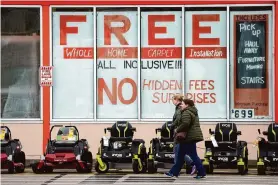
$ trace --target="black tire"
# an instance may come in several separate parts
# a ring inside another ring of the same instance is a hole
[[[78,166],[77,168],[76,166],[76,171],[79,173],[91,173],[91,168],[87,168],[83,169],[82,168]]]
[[[265,175],[266,173],[266,169],[265,165],[258,165],[257,167],[257,171],[258,175]]]
[[[107,173],[109,169],[109,163],[105,161],[103,161],[104,167],[101,167],[99,163],[97,162],[99,161],[96,161],[95,166],[95,171],[98,173]]]
[[[23,173],[25,171],[25,167],[15,167],[16,174],[17,173]]]
[[[91,152],[88,151],[88,152],[83,153],[81,157],[81,160],[86,163],[86,169],[76,170],[79,172],[86,173],[90,173],[92,170],[93,157]]]
[[[132,164],[133,172],[137,174],[141,173],[145,173],[147,171],[146,166],[146,164],[145,166],[143,162],[141,162],[142,164],[142,168],[140,169],[138,160],[133,160]]]
[[[9,174],[13,174],[15,170],[14,164],[11,162],[9,162],[8,165],[8,172]]]
[[[212,162],[209,162],[209,165],[204,165],[204,167],[206,171],[207,174],[213,174],[214,169],[213,164]]]
[[[37,169],[38,163],[36,163],[32,165],[32,171],[37,174],[40,174],[44,172],[44,167],[40,169]]]
[[[140,173],[146,173],[147,171],[147,165],[145,161],[144,160],[143,162],[141,158],[141,163],[142,163],[143,169]]]
[[[236,168],[238,168],[238,173],[241,175],[245,175],[246,173],[245,165],[240,165]]]
[[[249,169],[248,160],[248,156],[246,154],[245,159],[245,167],[246,175],[248,172],[248,167]]]
[[[18,173],[23,173],[25,170],[25,163],[26,159],[25,157],[25,153],[21,151],[22,152],[20,152],[16,154],[15,155],[15,163],[22,163],[23,165],[23,167],[15,167],[15,171]]]
[[[81,157],[81,160],[85,162],[93,164],[91,163],[93,163],[93,159],[92,154],[89,150],[88,152],[83,153]]]
[[[138,160],[133,160],[132,164],[133,172],[137,174],[138,174],[140,170],[139,169],[139,164]]]
[[[53,171],[53,167],[49,166],[46,166],[45,168],[45,172],[48,173],[52,173]]]
[[[147,166],[147,170],[149,174],[156,173],[157,173],[157,168],[154,163],[154,161],[148,161]]]

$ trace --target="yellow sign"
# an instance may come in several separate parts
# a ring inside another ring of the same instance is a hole
[[[4,140],[6,132],[6,129],[1,129],[1,136],[0,134],[1,140]]]

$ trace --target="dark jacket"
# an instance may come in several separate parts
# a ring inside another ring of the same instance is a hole
[[[190,107],[190,106],[185,109],[181,111],[181,115],[180,122],[176,130],[177,133],[182,132],[186,132],[186,136],[184,140],[179,141],[175,140],[176,143],[189,143],[194,142],[196,143],[204,140],[201,128],[200,127],[198,112],[198,111],[195,106]],[[192,124],[191,126],[189,125]]]
[[[175,111],[172,122],[173,122],[171,127],[174,129],[178,126],[181,116],[181,112],[180,105],[182,103],[180,103],[176,105],[175,110]]]

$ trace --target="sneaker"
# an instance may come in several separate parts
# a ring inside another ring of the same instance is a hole
[[[176,176],[175,176],[172,174],[168,172],[165,172],[167,173],[163,173],[168,177],[170,177],[176,179],[178,177]]]
[[[196,167],[195,164],[192,168],[191,175],[194,175],[195,174],[197,170],[196,171]]]
[[[200,176],[198,175],[193,178],[197,179],[206,179],[206,176]]]

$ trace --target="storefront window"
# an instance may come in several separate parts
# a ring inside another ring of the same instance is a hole
[[[142,8],[141,17],[141,114],[142,119],[151,119],[172,118],[174,111],[174,107],[172,103],[172,97],[176,94],[181,94],[183,89],[182,74],[182,13],[181,8]]]
[[[195,102],[201,121],[228,120],[226,121],[256,119],[268,120],[273,119],[273,59],[272,55],[273,43],[273,18],[272,7],[225,7],[221,7],[140,7],[140,14],[137,7],[101,7],[55,8],[52,15],[53,71],[53,113],[52,119],[84,119],[102,121],[123,119],[148,121],[157,120],[172,119],[174,108],[172,97],[176,94],[182,94]],[[9,110],[9,106],[3,104],[2,109]],[[7,62],[11,58],[6,53]],[[2,93],[2,100],[4,96],[6,89]],[[9,81],[17,78],[13,77]]]
[[[40,118],[40,88],[38,78],[40,63],[40,8],[19,8],[1,7],[1,118],[6,119],[17,119]]]
[[[272,31],[272,11],[267,6],[264,10],[261,8],[252,7],[248,8],[231,8],[230,17],[230,62],[231,66],[230,71],[230,87],[231,91],[230,98],[230,117],[234,119],[268,118],[272,118],[272,104],[273,100],[271,92],[273,88],[272,85],[273,76],[271,64],[273,64],[272,51],[273,42]]]
[[[57,9],[53,13],[52,21],[53,25],[52,29],[53,45],[52,51],[53,55],[53,59],[52,59],[54,68],[53,71],[53,119],[94,119],[94,67],[93,55],[94,37],[94,21],[93,8],[84,10],[64,8],[65,9]]]
[[[97,119],[137,119],[138,117],[137,105],[138,101],[137,90],[137,81],[138,75],[137,62],[138,56],[137,52],[138,44],[138,17],[137,8],[113,8],[107,9],[97,8],[97,91]]]
[[[185,86],[186,97],[193,100],[198,108],[200,118],[208,119],[215,118],[227,118],[227,54],[226,50],[227,46],[226,12],[226,8],[186,8],[185,13]]]

